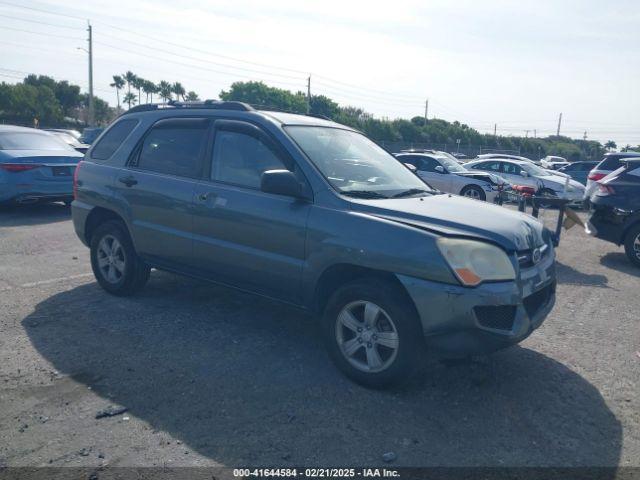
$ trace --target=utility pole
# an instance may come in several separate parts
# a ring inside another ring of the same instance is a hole
[[[560,136],[560,132],[562,119],[562,113],[560,113],[559,116],[557,131],[557,136]]]
[[[587,132],[586,129],[583,135],[583,140],[586,141],[587,139]]]
[[[309,75],[307,83],[307,114],[311,114],[311,76]]]
[[[497,123],[494,123],[494,137],[498,136],[497,135]]]
[[[427,99],[426,98],[425,107],[424,121],[425,125],[426,125],[428,117],[428,108],[429,100]]]
[[[525,138],[528,138],[528,133],[529,135],[530,130],[525,130]]]
[[[92,38],[92,26],[88,20],[88,56],[89,64],[88,62],[89,90],[89,101],[88,122],[89,126],[93,126],[95,122],[94,102],[93,87],[93,61]]]
[[[537,130],[535,129],[533,130],[534,134],[534,138],[537,138]]]

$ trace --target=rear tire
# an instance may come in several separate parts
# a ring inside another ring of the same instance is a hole
[[[461,190],[460,195],[482,201],[486,201],[486,195],[482,188],[476,185],[467,185]]]
[[[122,296],[132,295],[145,286],[150,274],[150,268],[140,258],[136,253],[126,227],[121,221],[110,220],[98,226],[91,237],[90,247],[92,268],[96,279],[102,288],[113,295]]]
[[[632,227],[627,233],[625,237],[624,245],[626,254],[631,262],[633,264],[637,267],[640,267],[640,224],[639,224]]]
[[[356,280],[341,287],[330,297],[324,312],[322,323],[325,342],[329,354],[336,365],[347,377],[364,386],[372,388],[383,388],[401,384],[407,381],[422,362],[425,350],[424,337],[419,318],[408,296],[398,286],[388,281],[368,278]]]

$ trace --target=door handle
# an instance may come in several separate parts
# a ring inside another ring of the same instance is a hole
[[[121,177],[117,180],[122,183],[128,187],[131,187],[137,184],[139,182],[132,176],[128,176],[126,177]]]
[[[216,194],[213,192],[203,192],[205,193],[201,193],[198,195],[198,199],[203,202],[216,197]]]

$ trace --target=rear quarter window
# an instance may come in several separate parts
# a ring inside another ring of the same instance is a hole
[[[91,158],[97,160],[105,160],[109,159],[122,143],[129,135],[137,124],[139,122],[134,119],[125,119],[118,122],[110,128],[93,148],[91,154]]]

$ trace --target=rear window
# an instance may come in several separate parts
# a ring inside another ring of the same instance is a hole
[[[623,165],[621,160],[627,158],[637,158],[637,156],[630,154],[617,154],[613,155],[605,156],[604,159],[600,162],[596,168],[599,170],[613,171]]]
[[[44,150],[67,151],[73,149],[61,140],[51,134],[34,131],[35,132],[6,132],[0,133],[0,150]]]
[[[111,127],[94,147],[91,153],[91,159],[106,160],[112,156],[113,154],[128,136],[136,125],[137,125],[138,121],[134,119],[129,119],[125,120],[121,120]]]

